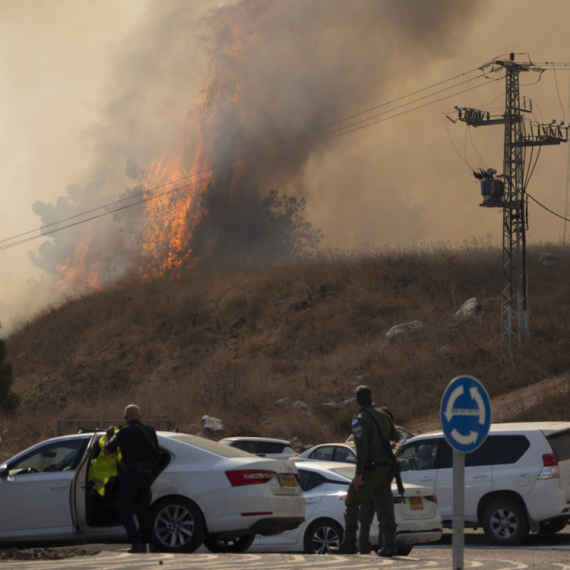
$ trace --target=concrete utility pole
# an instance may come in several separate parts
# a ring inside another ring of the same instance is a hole
[[[481,182],[481,190],[483,197],[482,207],[502,207],[503,214],[502,278],[501,283],[501,338],[511,346],[515,339],[520,347],[523,342],[527,343],[530,337],[529,324],[528,293],[526,258],[526,240],[527,218],[525,191],[531,172],[525,176],[525,147],[531,147],[558,144],[568,141],[568,128],[554,123],[530,125],[530,134],[526,130],[523,113],[532,113],[532,102],[521,104],[519,77],[521,72],[544,71],[530,62],[516,62],[513,53],[507,61],[493,61],[491,72],[504,67],[506,76],[505,111],[503,116],[494,118],[487,112],[477,109],[457,108],[459,119],[474,127],[501,124],[505,124],[504,143],[503,174],[495,177],[496,171],[492,169],[473,173]]]

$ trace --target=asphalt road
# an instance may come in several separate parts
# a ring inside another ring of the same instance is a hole
[[[336,570],[362,570],[381,567],[395,570],[452,569],[451,531],[447,531],[438,543],[421,548],[416,547],[408,557],[395,557],[391,559],[381,559],[375,555],[337,556],[323,556],[299,554],[271,554],[263,553],[227,554],[211,554],[203,546],[197,553],[181,555],[161,554],[133,555],[127,552],[129,546],[124,544],[97,544],[102,553],[92,556],[84,556],[61,560],[17,561],[0,561],[0,570],[101,570],[145,569],[192,570],[303,570],[309,569]],[[482,532],[467,530],[465,534],[464,568],[482,570],[570,570],[570,526],[566,531],[553,535],[531,535],[522,545],[506,549],[488,546]]]

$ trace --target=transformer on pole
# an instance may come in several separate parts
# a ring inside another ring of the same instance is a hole
[[[526,260],[526,240],[527,218],[525,191],[529,176],[525,179],[525,159],[523,148],[559,144],[568,140],[568,127],[562,128],[554,122],[548,125],[537,124],[534,129],[530,125],[530,134],[526,130],[523,114],[532,112],[532,102],[521,104],[519,76],[521,72],[543,70],[530,62],[516,62],[512,53],[509,60],[493,62],[494,69],[505,68],[506,82],[504,116],[495,118],[481,110],[456,107],[460,119],[473,127],[501,124],[505,125],[504,138],[503,174],[495,177],[496,171],[492,169],[473,173],[481,182],[481,190],[483,197],[482,207],[501,207],[503,211],[502,267],[501,286],[501,338],[512,346],[514,339],[519,346],[529,341],[530,336],[529,325],[528,286]]]

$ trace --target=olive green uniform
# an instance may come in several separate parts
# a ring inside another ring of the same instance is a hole
[[[392,472],[389,464],[390,456],[385,442],[397,441],[400,437],[389,415],[370,404],[362,406],[352,423],[357,460],[356,475],[363,475],[364,483],[356,490],[353,483],[350,484],[345,502],[345,528],[344,545],[356,545],[360,504],[367,498],[371,497],[374,504],[380,525],[379,547],[390,545],[395,547],[395,538],[396,528],[392,494],[391,490]],[[370,416],[372,413],[377,422]]]

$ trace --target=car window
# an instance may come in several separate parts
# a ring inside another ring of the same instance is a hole
[[[570,459],[570,429],[565,431],[556,433],[547,436],[548,441],[550,444],[559,461],[564,461]]]
[[[258,441],[256,447],[256,453],[275,454],[281,454],[286,444],[275,442]]]
[[[401,471],[413,471],[433,469],[436,467],[436,461],[439,445],[437,441],[428,441],[418,442],[405,446],[402,452],[398,457],[400,464]]]
[[[299,484],[302,490],[306,492],[318,487],[326,482],[326,479],[320,474],[305,470],[299,468]]]
[[[89,438],[78,438],[70,440],[53,442],[45,445],[27,454],[16,462],[9,464],[9,476],[39,473],[65,471],[73,471],[79,463],[88,444]]]
[[[489,437],[490,444],[491,462],[493,465],[512,464],[516,463],[530,447],[530,443],[524,435],[498,435]]]
[[[341,462],[349,462],[353,463],[357,461],[354,454],[349,448],[343,447],[337,447],[335,450],[334,461]]]
[[[491,444],[491,440],[496,436],[489,436],[482,445],[473,452],[465,454],[465,467],[472,467],[491,466],[491,456],[490,452]],[[446,440],[443,445],[444,449],[444,455],[441,468],[452,468],[453,464],[453,451]]]
[[[256,448],[255,443],[257,442],[251,441],[236,441],[232,443],[232,447],[245,451],[252,454],[256,453]]]
[[[309,456],[312,459],[316,460],[320,460],[333,461],[334,446],[322,446],[313,451]]]

